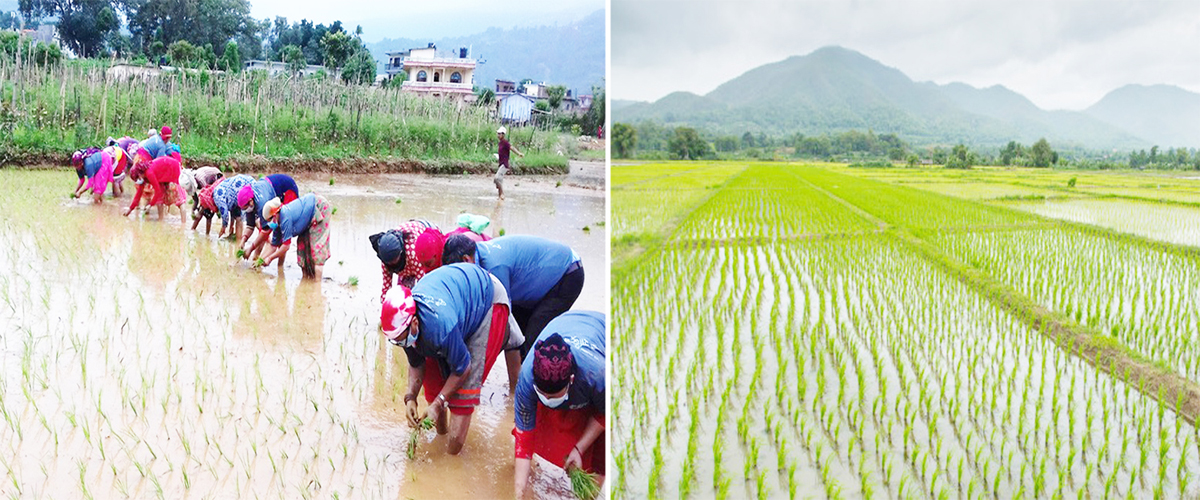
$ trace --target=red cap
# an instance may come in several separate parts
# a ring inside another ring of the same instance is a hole
[[[168,126],[163,126],[161,129],[160,134],[165,140],[169,140],[172,135],[172,129]]]

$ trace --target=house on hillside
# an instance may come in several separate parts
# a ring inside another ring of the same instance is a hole
[[[498,94],[505,93],[516,93],[516,83],[512,81],[505,80],[501,80],[497,79],[495,82],[495,87],[494,91]]]
[[[388,53],[389,60],[385,68],[390,76],[403,71],[408,75],[401,88],[403,91],[425,96],[455,100],[462,102],[473,102],[475,98],[474,91],[474,72],[478,61],[469,57],[468,48],[461,48],[449,53],[438,54],[436,44],[430,43],[427,47],[411,49],[409,51]],[[399,62],[399,68],[394,67]]]
[[[535,112],[535,107],[536,99],[524,94],[515,93],[497,93],[496,97],[497,107],[497,116],[502,123],[511,124],[525,124],[529,122]]]
[[[244,62],[244,70],[249,71],[266,71],[270,77],[274,77],[280,75],[289,75],[290,73],[286,63],[276,61],[254,60],[249,60]],[[332,71],[321,65],[307,65],[301,73],[304,77],[324,71],[329,75],[333,77],[338,77],[338,72]]]
[[[548,95],[546,91],[547,86],[545,82],[540,83],[529,83],[525,84],[523,92],[526,95],[538,99],[547,99]]]

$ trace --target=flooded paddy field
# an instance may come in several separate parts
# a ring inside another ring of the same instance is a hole
[[[456,458],[445,454],[445,439],[430,431],[421,436],[415,461],[403,452],[410,433],[400,398],[408,380],[403,352],[383,341],[377,329],[382,275],[367,236],[418,216],[448,228],[461,211],[490,216],[492,234],[534,234],[572,245],[590,273],[575,308],[606,311],[609,287],[603,270],[605,259],[603,175],[586,168],[569,176],[507,178],[507,201],[498,202],[490,178],[412,176],[297,175],[301,191],[324,194],[336,208],[331,224],[332,255],[321,282],[303,281],[293,253],[281,267],[255,271],[234,259],[235,244],[183,228],[177,213],[165,220],[119,216],[129,196],[94,206],[67,198],[76,177],[66,170],[0,170],[0,180],[6,187],[0,209],[0,323],[6,326],[0,347],[0,468],[5,472],[0,495],[21,498],[352,498],[511,497],[513,465],[513,413],[503,369],[489,377],[463,453]],[[565,475],[555,467],[534,467],[532,495],[555,497],[569,496]]]
[[[739,164],[744,167],[661,236],[667,243],[640,255],[613,278],[613,368],[613,491],[616,498],[1149,498],[1196,498],[1200,493],[1200,442],[1192,399],[1164,396],[1147,374],[1188,389],[1197,388],[1195,289],[1200,263],[1139,240],[1115,240],[997,203],[982,203],[846,173],[846,169],[806,165]],[[1140,368],[1078,350],[1076,342],[1119,346]],[[627,209],[614,197],[614,219]]]

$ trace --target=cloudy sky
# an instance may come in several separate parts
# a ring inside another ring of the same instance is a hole
[[[492,27],[507,28],[561,24],[566,24],[605,7],[605,0],[521,0],[499,1],[471,0],[409,2],[397,2],[389,0],[338,0],[334,1],[288,0],[251,0],[251,15],[258,19],[282,16],[292,21],[308,19],[318,23],[329,24],[336,20],[343,20],[343,25],[352,30],[357,25],[364,27],[364,41],[374,42],[384,38],[440,38],[474,34]]]
[[[835,44],[858,51],[886,65],[897,68],[916,81],[964,82],[980,88],[1000,84],[1021,93],[1043,109],[1082,109],[1096,102],[1107,92],[1128,83],[1167,83],[1200,93],[1200,0],[1144,1],[1059,1],[956,1],[868,0],[782,1],[736,0],[612,0],[610,94],[613,99],[654,100],[679,89],[703,94],[752,68]]]

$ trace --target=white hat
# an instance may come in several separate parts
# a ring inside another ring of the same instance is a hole
[[[499,134],[506,134],[507,132],[506,127],[502,126],[498,128],[496,132]]]

